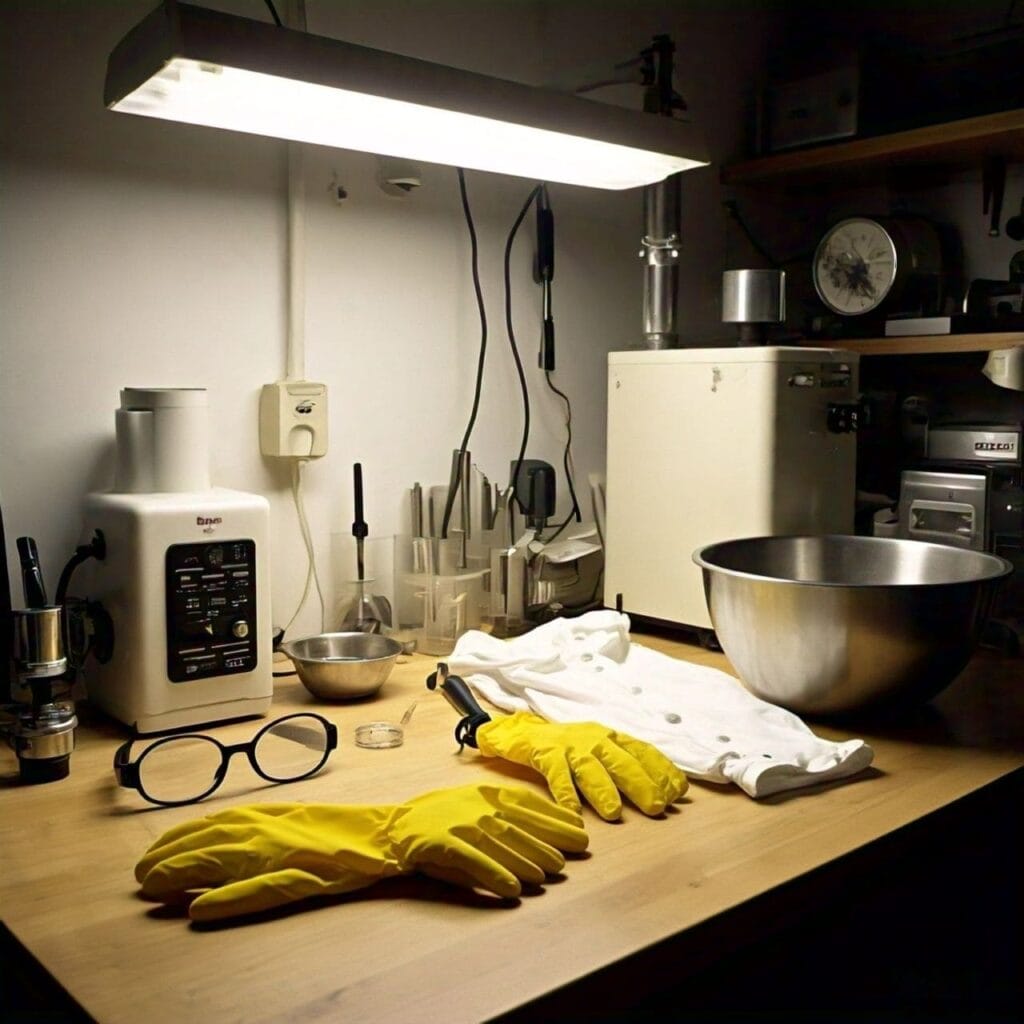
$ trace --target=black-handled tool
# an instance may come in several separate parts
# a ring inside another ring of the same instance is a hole
[[[365,577],[364,568],[364,547],[363,543],[368,534],[368,527],[364,518],[363,484],[361,463],[355,463],[353,467],[354,509],[354,520],[352,526],[352,534],[357,542],[357,574],[359,581],[363,581]]]
[[[537,208],[537,260],[536,275],[538,282],[552,281],[554,273],[554,221],[547,192],[546,186],[542,186],[538,197]]]
[[[446,663],[438,662],[436,671],[427,676],[426,685],[429,690],[440,689],[443,695],[452,707],[462,716],[455,730],[455,738],[461,749],[467,744],[476,748],[476,733],[479,727],[491,720],[490,715],[481,708],[465,681],[459,676],[450,674]]]
[[[542,186],[537,203],[537,251],[536,278],[542,287],[542,335],[538,364],[541,369],[550,372],[555,370],[555,330],[552,311],[552,299],[551,284],[554,274],[554,223],[553,214],[550,208],[546,187]]]
[[[353,467],[354,507],[354,521],[352,525],[352,535],[358,539],[365,538],[368,534],[368,528],[364,518],[363,482],[362,477],[362,468],[360,463],[355,463]]]
[[[24,597],[27,609],[45,608],[48,603],[39,560],[37,547],[34,538],[25,536],[17,539],[17,547],[19,555],[22,574]]]

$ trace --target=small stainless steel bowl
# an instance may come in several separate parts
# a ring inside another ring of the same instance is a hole
[[[744,684],[759,697],[799,713],[833,715],[886,706],[920,703],[938,694],[962,671],[974,651],[1000,583],[1013,569],[1002,557],[961,548],[909,540],[833,535],[760,537],[734,540],[702,547],[692,557],[701,568],[710,616],[720,645]]]
[[[327,700],[343,700],[368,696],[377,692],[387,679],[403,647],[398,641],[381,635],[359,632],[338,632],[321,634],[282,643],[279,649],[292,660],[302,684],[315,696]]]

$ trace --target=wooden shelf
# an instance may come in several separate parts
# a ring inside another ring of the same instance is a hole
[[[828,341],[829,345],[866,355],[887,355],[948,354],[997,350],[1024,345],[1024,332],[1005,332],[955,335],[938,335],[907,337],[884,337],[864,339],[847,339]],[[815,346],[823,344],[820,339],[813,342]]]
[[[845,174],[884,173],[895,167],[912,167],[921,165],[954,169],[980,166],[979,161],[987,156],[1001,156],[1009,162],[1024,162],[1024,110],[1019,109],[918,128],[893,134],[830,144],[807,149],[778,153],[728,165],[721,170],[721,181],[726,184],[744,184],[786,179],[803,180],[826,177],[833,181]]]

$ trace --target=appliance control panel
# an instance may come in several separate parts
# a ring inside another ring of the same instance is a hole
[[[257,617],[255,543],[250,539],[172,545],[166,551],[165,574],[167,636],[167,676],[173,683],[253,671],[257,663],[256,627]]]

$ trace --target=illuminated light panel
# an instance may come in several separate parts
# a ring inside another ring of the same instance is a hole
[[[690,125],[656,123],[672,119],[614,108],[452,69],[213,12],[169,0],[115,50],[108,73],[108,106],[115,111],[296,141],[521,176],[531,179],[619,190],[655,183],[677,172],[706,165],[701,145],[692,153],[679,153],[682,132],[693,131]],[[664,135],[676,145],[665,153],[644,145],[623,144],[621,137],[635,135],[645,141]],[[347,77],[361,84],[374,77],[373,88],[363,91],[323,82]],[[502,116],[512,110],[511,118],[483,115],[494,91]],[[434,91],[444,98],[435,104],[411,101]],[[598,137],[604,118],[609,122],[608,142]],[[468,111],[449,109],[464,94]],[[219,60],[197,59],[196,51],[213,52]],[[282,74],[290,59],[299,70]],[[571,126],[574,120],[586,125],[585,134]],[[238,48],[238,62],[224,58]],[[515,110],[517,98],[523,100],[523,114]],[[261,62],[273,65],[273,74],[260,67]]]

